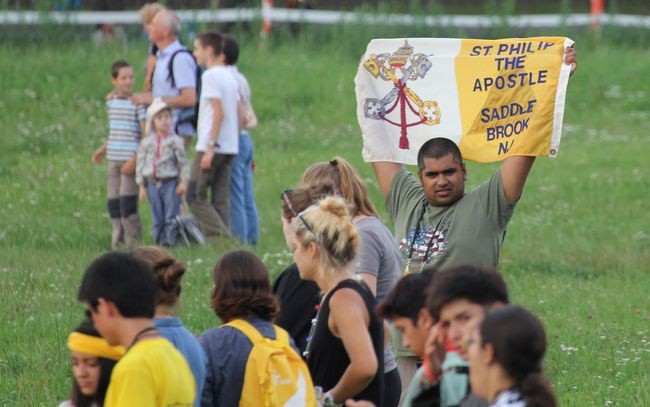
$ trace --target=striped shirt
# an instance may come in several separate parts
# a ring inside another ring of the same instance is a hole
[[[109,126],[109,133],[107,145],[107,159],[113,161],[125,161],[131,159],[135,154],[140,140],[141,134],[140,121],[145,119],[146,109],[144,105],[134,105],[129,99],[113,98],[106,102],[108,112]]]

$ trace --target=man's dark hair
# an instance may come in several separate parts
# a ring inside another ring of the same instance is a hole
[[[418,167],[420,170],[424,169],[424,158],[428,158],[439,159],[448,155],[448,154],[452,154],[456,163],[463,164],[462,156],[459,148],[452,140],[441,137],[437,137],[429,140],[422,145],[418,152],[417,159]]]
[[[115,304],[121,315],[127,318],[153,318],[155,309],[155,294],[156,288],[152,272],[147,263],[134,257],[130,254],[117,252],[110,252],[101,256],[92,262],[85,272],[77,296],[79,301],[88,303],[91,308],[96,309],[100,297]]]
[[[222,34],[223,44],[223,51],[225,58],[226,65],[235,65],[238,61],[240,49],[238,43],[235,38],[231,35],[227,34]]]
[[[130,67],[130,64],[126,61],[122,59],[115,61],[111,66],[111,74],[112,78],[116,79],[117,78],[119,74],[119,70],[126,67]]]
[[[223,40],[222,35],[216,32],[209,31],[199,34],[197,38],[203,47],[208,47],[212,48],[215,56],[221,54],[223,51]]]
[[[410,318],[415,326],[417,323],[420,310],[426,306],[427,292],[434,275],[438,270],[434,267],[427,267],[420,273],[409,274],[399,280],[376,309],[377,316],[387,319],[393,319],[399,317]]]
[[[435,319],[439,319],[441,310],[444,306],[455,300],[464,299],[484,307],[489,307],[498,302],[508,303],[508,294],[506,284],[501,274],[494,269],[471,265],[462,265],[447,269],[436,274],[430,289],[427,301],[427,306],[431,314]]]

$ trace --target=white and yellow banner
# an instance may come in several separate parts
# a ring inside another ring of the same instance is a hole
[[[563,63],[565,48],[573,44],[572,40],[562,37],[535,37],[491,40],[411,38],[407,39],[377,39],[370,42],[361,60],[355,80],[358,119],[363,135],[363,156],[365,161],[388,161],[416,165],[417,152],[423,143],[434,137],[447,137],[458,144],[465,159],[480,162],[495,162],[511,155],[556,156],[559,149],[566,91],[571,67]]]

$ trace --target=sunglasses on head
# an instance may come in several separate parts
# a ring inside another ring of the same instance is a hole
[[[292,193],[293,189],[286,189],[281,192],[281,198],[283,202],[286,206],[289,211],[292,215],[293,217],[297,217],[297,214],[293,208],[293,207],[289,198],[289,194]]]
[[[302,222],[305,227],[314,237],[318,244],[318,237],[315,232],[312,226],[306,220],[303,215],[304,211],[300,213],[296,213],[291,203],[289,198],[289,194],[294,190],[291,189],[287,189],[281,192],[281,198],[288,209],[294,218],[298,218]]]

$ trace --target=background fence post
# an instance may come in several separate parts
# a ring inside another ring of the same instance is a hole
[[[592,28],[595,32],[600,29],[600,19],[604,11],[604,4],[605,0],[591,0],[591,11]]]
[[[262,27],[261,38],[263,42],[270,34],[272,26],[272,19],[271,15],[273,6],[273,0],[262,0],[261,8],[262,7],[261,13],[262,19]]]

